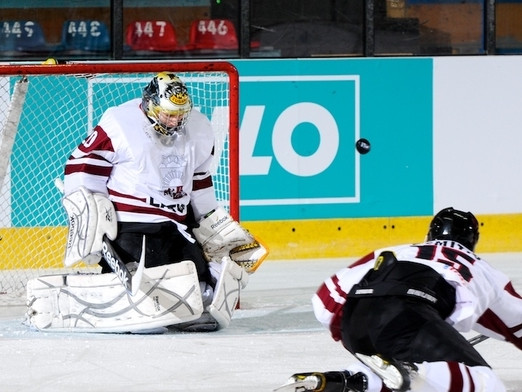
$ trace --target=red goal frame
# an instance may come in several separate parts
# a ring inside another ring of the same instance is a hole
[[[116,73],[161,72],[167,70],[171,70],[175,72],[223,72],[227,74],[229,79],[229,120],[230,124],[229,135],[229,156],[230,194],[229,207],[231,216],[238,222],[240,218],[239,203],[239,75],[235,66],[227,61],[202,62],[155,62],[151,63],[145,62],[110,62],[104,63],[84,62],[50,65],[52,64],[18,64],[0,65],[0,76],[21,76],[51,74],[56,75]]]

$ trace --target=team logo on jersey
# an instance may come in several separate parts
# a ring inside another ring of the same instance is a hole
[[[183,182],[184,174],[187,162],[186,158],[184,156],[171,154],[173,155],[163,155],[162,158],[159,169],[161,174],[162,181],[162,185],[164,189],[163,196],[168,196],[174,199],[178,199],[188,195],[183,189]]]
[[[166,196],[169,196],[174,199],[178,199],[183,197],[187,195],[186,192],[183,191],[183,187],[181,186],[180,186],[173,188],[169,188],[165,190],[164,190],[163,194]]]

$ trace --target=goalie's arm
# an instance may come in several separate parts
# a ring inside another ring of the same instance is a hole
[[[249,273],[253,273],[265,259],[268,254],[268,249],[253,235],[230,216],[231,215],[220,206],[200,220],[199,227],[193,230],[195,236],[197,240],[201,245],[206,256],[209,261],[221,261],[222,258],[228,256],[234,261],[240,265]]]

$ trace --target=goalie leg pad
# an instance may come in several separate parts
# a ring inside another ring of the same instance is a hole
[[[214,294],[212,302],[208,308],[208,312],[215,318],[218,323],[220,328],[225,328],[229,325],[233,313],[236,308],[240,294],[240,290],[247,285],[249,277],[246,271],[226,256],[220,263],[214,262],[209,263],[213,276],[218,273],[219,275],[216,286],[214,290]]]
[[[112,202],[103,195],[99,194],[93,194],[84,187],[79,187],[79,189],[64,197],[62,202],[68,217],[68,233],[64,263],[66,267],[71,266],[82,260],[88,264],[95,264],[100,260],[102,247],[102,240],[105,233],[110,240],[116,238],[117,232],[117,223],[115,210]]]
[[[27,317],[26,324],[39,330],[52,331],[97,332],[114,332],[118,333],[137,332],[163,327],[199,318],[203,311],[200,286],[195,266],[191,260],[178,263],[145,269],[140,291],[134,296],[129,295],[114,273],[100,274],[72,274],[44,276],[29,280],[27,286]]]

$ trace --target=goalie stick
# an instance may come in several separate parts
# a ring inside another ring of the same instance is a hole
[[[102,256],[121,282],[129,294],[133,296],[137,293],[140,288],[141,283],[141,279],[143,276],[143,271],[145,268],[145,237],[144,235],[141,247],[141,254],[136,271],[133,275],[127,267],[110,242],[106,235],[104,234],[102,244]]]
[[[143,237],[141,254],[139,262],[137,262],[138,266],[134,274],[129,271],[126,264],[112,245],[108,237],[104,233],[102,241],[102,256],[125,288],[127,292],[133,296],[137,293],[140,287],[145,267],[145,261],[146,239],[145,234]],[[56,178],[54,182],[59,191],[63,194],[64,186],[62,181],[60,178]]]
[[[25,99],[28,89],[28,78],[24,76],[16,82],[12,96],[9,110],[5,124],[0,135],[0,190],[3,185],[10,159],[11,153],[18,127]]]
[[[133,296],[137,293],[140,287],[143,275],[145,262],[146,239],[145,234],[143,237],[141,254],[137,269],[134,274],[131,273],[108,239],[104,234],[102,244],[102,256],[110,267],[120,280],[127,291],[129,293]]]

